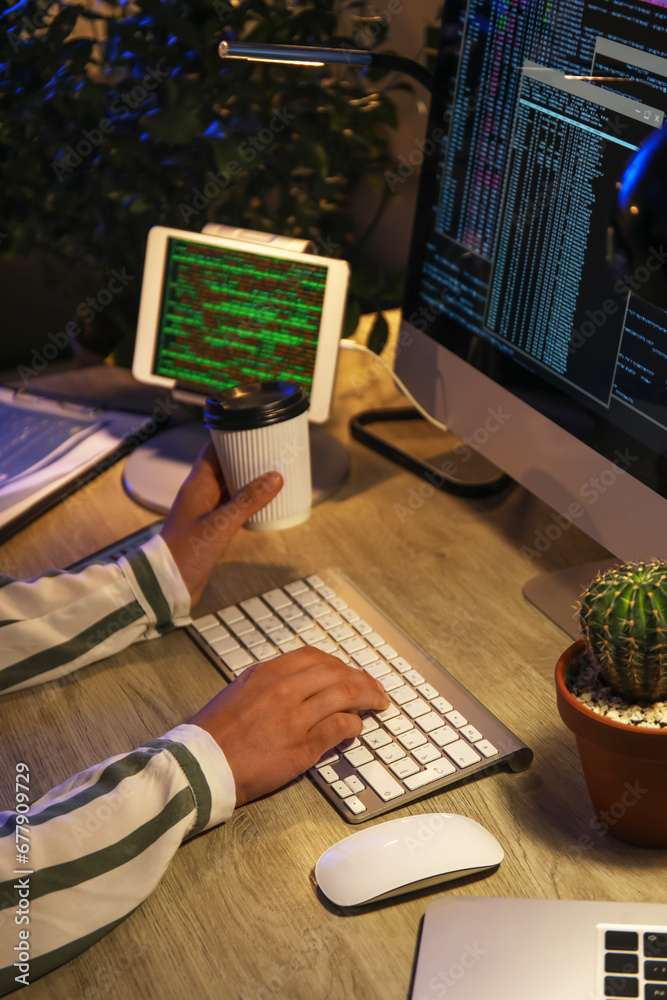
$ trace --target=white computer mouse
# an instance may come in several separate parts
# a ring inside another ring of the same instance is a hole
[[[462,815],[442,813],[428,813],[386,821],[355,833],[337,843],[322,854],[315,867],[316,880],[321,890],[330,901],[339,906],[355,906],[373,902],[493,868],[502,861],[505,853],[495,837],[477,822]]]

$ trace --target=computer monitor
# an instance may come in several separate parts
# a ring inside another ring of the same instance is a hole
[[[550,524],[522,546],[523,555],[534,564],[574,523],[622,560],[667,557],[667,315],[641,299],[642,286],[667,260],[667,247],[655,246],[637,272],[619,277],[610,268],[610,223],[617,186],[634,151],[663,124],[667,103],[667,3],[573,0],[445,0],[435,83],[426,135],[412,159],[423,164],[395,370],[426,409],[553,508]],[[572,617],[572,594],[554,616],[561,624]]]
[[[236,385],[265,380],[284,380],[300,385],[311,400],[309,409],[313,502],[318,502],[336,489],[345,478],[350,460],[343,445],[319,427],[330,415],[350,267],[345,261],[295,251],[288,247],[300,241],[237,229],[232,236],[219,234],[227,227],[209,226],[200,234],[156,225],[148,237],[132,372],[139,381],[171,390],[174,400],[201,408],[208,397]],[[130,494],[142,504],[162,513],[167,511],[208,433],[201,418],[149,440],[128,459],[122,477]]]

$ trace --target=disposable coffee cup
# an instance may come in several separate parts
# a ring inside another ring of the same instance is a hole
[[[246,521],[246,528],[263,531],[284,529],[305,521],[310,516],[312,491],[308,421],[309,400],[300,387],[281,381],[264,381],[234,387],[223,392],[216,398],[207,399],[204,411],[204,421],[210,432],[227,485],[232,495],[260,475],[276,469],[282,476],[284,483],[279,493],[269,504]]]

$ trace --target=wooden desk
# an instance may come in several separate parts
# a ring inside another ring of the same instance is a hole
[[[505,845],[506,859],[495,874],[345,916],[323,904],[315,889],[312,867],[325,848],[352,832],[306,778],[237,811],[228,823],[181,847],[156,892],[116,930],[84,954],[29,987],[30,998],[159,998],[163,1000],[216,997],[232,1000],[377,998],[403,1000],[408,996],[420,920],[428,902],[441,890],[451,894],[660,901],[667,878],[666,853],[631,848],[591,829],[593,816],[572,738],[557,716],[552,675],[567,637],[522,599],[521,586],[533,574],[594,559],[605,554],[572,526],[540,559],[530,563],[519,551],[551,523],[550,510],[519,487],[491,499],[466,501],[437,492],[420,499],[420,481],[348,439],[348,417],[370,405],[401,404],[388,378],[365,357],[342,354],[332,430],[349,444],[353,466],[349,482],[333,499],[314,509],[309,522],[279,534],[239,533],[197,609],[202,614],[329,565],[338,566],[533,748],[536,760],[526,773],[497,773],[422,800],[408,810],[464,813],[482,823]],[[42,792],[80,768],[141,743],[185,719],[218,690],[221,679],[181,632],[133,647],[66,680],[0,699],[2,745],[0,802],[10,803],[15,762],[27,760],[36,792]],[[124,495],[117,466],[73,500],[54,509],[0,549],[0,565],[17,576],[72,562],[154,519]],[[442,438],[422,426],[403,428],[405,436],[428,434],[433,452],[442,451]]]

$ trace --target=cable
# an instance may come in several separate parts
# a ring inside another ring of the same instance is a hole
[[[343,339],[340,343],[341,349],[357,351],[367,354],[374,358],[388,373],[392,378],[398,389],[406,396],[421,415],[432,424],[445,432],[449,433],[449,428],[444,424],[440,422],[425,410],[413,396],[396,374],[394,370],[385,362],[383,358],[365,346],[351,340]]]

